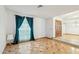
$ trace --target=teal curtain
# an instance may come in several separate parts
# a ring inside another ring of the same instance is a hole
[[[30,40],[33,40],[31,41],[36,40],[34,38],[33,27],[33,18],[31,17],[26,17],[27,20],[31,29],[30,36]]]
[[[22,24],[23,21],[25,17],[23,16],[24,17],[17,15],[15,15],[16,25],[16,32],[14,42],[16,45],[19,41],[19,30],[18,30]]]

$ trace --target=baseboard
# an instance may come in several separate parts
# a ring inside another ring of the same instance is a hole
[[[41,37],[39,38],[35,38],[38,39],[44,39],[42,38],[52,39],[48,37]]]

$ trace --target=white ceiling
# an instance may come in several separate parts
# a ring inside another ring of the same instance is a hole
[[[7,5],[6,7],[17,12],[23,13],[29,15],[34,15],[35,16],[47,18],[61,15],[75,11],[79,10],[79,6],[75,5],[44,5],[43,7],[39,8],[37,8],[37,5]]]

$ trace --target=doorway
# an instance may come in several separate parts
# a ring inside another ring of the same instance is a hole
[[[55,20],[55,37],[61,37],[62,35],[62,21],[60,20]]]

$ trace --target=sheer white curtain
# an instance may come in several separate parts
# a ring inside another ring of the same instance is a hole
[[[19,29],[19,41],[22,42],[20,41],[25,41],[30,40],[30,35],[31,29],[30,28],[27,20],[26,17],[25,18],[20,28]]]

